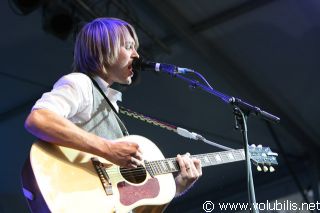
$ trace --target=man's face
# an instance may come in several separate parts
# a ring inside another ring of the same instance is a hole
[[[138,58],[139,56],[135,48],[135,44],[134,39],[130,36],[128,36],[124,42],[124,46],[123,44],[120,48],[120,51],[117,59],[114,64],[110,65],[107,70],[108,74],[107,81],[110,85],[115,82],[117,83],[124,84],[131,84],[132,80],[133,74],[132,62],[134,58]]]

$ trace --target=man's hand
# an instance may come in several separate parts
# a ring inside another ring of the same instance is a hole
[[[129,168],[135,168],[140,165],[141,165],[142,157],[142,153],[140,149],[138,144],[131,142],[122,141],[118,142],[109,141],[107,142],[108,146],[108,151],[106,159],[119,166]]]
[[[202,171],[201,164],[200,160],[193,158],[190,157],[190,153],[186,153],[185,155],[181,156],[182,155],[177,155],[176,159],[180,167],[180,172],[176,178],[175,177],[176,187],[176,196],[180,195],[189,188],[190,188],[197,179],[202,176]]]

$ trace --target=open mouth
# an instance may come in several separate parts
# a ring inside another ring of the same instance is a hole
[[[131,78],[134,74],[132,64],[128,66],[130,76]]]

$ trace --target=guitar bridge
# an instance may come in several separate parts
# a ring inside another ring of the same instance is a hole
[[[106,171],[105,172],[105,168],[103,164],[96,157],[92,157],[91,160],[94,167],[98,175],[102,185],[103,186],[105,191],[107,195],[112,195],[113,193],[112,189],[112,185],[110,181],[110,179]]]

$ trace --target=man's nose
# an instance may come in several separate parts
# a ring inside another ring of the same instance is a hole
[[[139,58],[140,57],[136,49],[134,47],[134,50],[132,56],[136,58]]]

